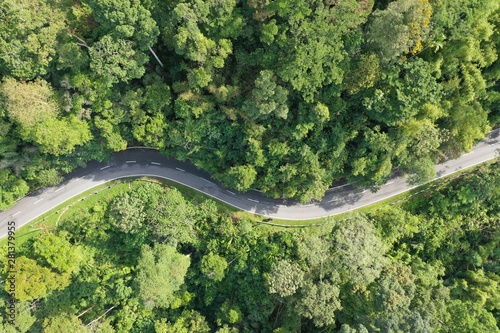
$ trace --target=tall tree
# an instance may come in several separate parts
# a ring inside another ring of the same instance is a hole
[[[0,66],[2,73],[23,80],[32,80],[36,77],[46,75],[56,54],[56,48],[58,41],[58,35],[62,33],[65,28],[65,15],[58,6],[51,2],[43,1],[19,0],[3,0],[0,15],[2,26],[0,30]]]
[[[89,47],[90,63],[90,68],[110,86],[119,82],[125,82],[142,77],[145,72],[144,66],[148,59],[147,53],[154,44],[159,33],[159,30],[148,9],[138,0],[127,0],[123,1],[113,0],[98,1],[90,0],[86,1],[91,8],[96,21],[100,24],[98,31],[99,40]]]
[[[366,37],[369,48],[375,51],[378,55],[382,63],[386,64],[394,60],[401,55],[408,53],[414,54],[422,50],[422,44],[425,40],[430,30],[430,25],[432,12],[432,8],[428,0],[398,0],[390,3],[386,9],[373,11]]]
[[[359,215],[349,220],[340,222],[337,226],[333,236],[333,261],[338,269],[345,282],[351,283],[355,285],[368,285],[380,276],[382,270],[387,263],[387,258],[384,257],[386,247],[380,239],[375,235],[375,229],[372,223],[365,217]]]
[[[41,266],[36,263],[36,261],[23,256],[16,259],[15,270],[16,291],[15,296],[19,301],[24,301],[33,300],[44,297],[51,291],[63,289],[69,285],[69,274],[65,273],[61,274],[54,273],[50,269]],[[8,291],[8,283],[4,286]]]
[[[136,281],[139,297],[146,308],[152,308],[157,307],[164,308],[168,308],[174,299],[174,293],[179,290],[184,281],[190,262],[189,258],[177,252],[174,247],[167,245],[157,244],[152,248],[146,245],[143,246],[137,267],[138,271]]]
[[[66,232],[61,232],[59,235],[49,234],[38,240],[34,244],[34,252],[41,257],[54,269],[62,273],[72,273],[77,272],[83,259],[83,250],[81,247],[72,245],[68,240],[69,234]]]
[[[304,281],[304,273],[300,267],[297,263],[284,260],[280,260],[272,264],[268,277],[269,289],[270,293],[277,293],[279,296],[284,297],[294,295],[297,289],[301,287]]]
[[[29,187],[26,182],[22,179],[15,176],[10,169],[0,169],[0,209],[5,209],[9,207],[18,199],[22,197],[28,193]]]
[[[335,323],[335,311],[340,310],[342,307],[339,298],[340,289],[335,285],[330,282],[323,281],[317,284],[307,282],[301,290],[301,296],[297,304],[297,312],[304,317],[311,319],[317,327],[329,326]]]

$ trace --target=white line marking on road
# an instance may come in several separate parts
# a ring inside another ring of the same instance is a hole
[[[464,156],[474,153],[474,151],[471,151],[471,152],[461,155]]]
[[[126,161],[126,163],[136,163],[136,161],[134,160],[132,161]]]
[[[21,211],[19,211],[11,216],[13,216],[13,217],[21,213]]]
[[[384,185],[389,185],[395,182],[393,181],[389,181],[391,182],[388,182]]]
[[[228,190],[225,190],[232,195],[237,195],[235,193]]]
[[[109,165],[101,168],[99,169],[102,170],[109,168],[110,166]]]
[[[256,189],[252,189],[254,191],[263,193],[262,192],[264,191]]]
[[[57,192],[65,188],[65,186],[62,187],[54,191],[55,192]]]
[[[175,169],[182,172],[186,172],[185,171],[184,169],[178,168],[176,167]]]
[[[43,198],[40,199],[33,203],[36,204],[43,200]]]
[[[250,198],[246,198],[250,201],[252,201],[258,203],[260,202],[257,200],[255,200]]]
[[[156,165],[161,165],[161,163],[155,162],[151,162],[151,164]]]
[[[335,202],[333,201],[337,201],[340,199],[338,198],[330,200],[329,199],[328,203]]]

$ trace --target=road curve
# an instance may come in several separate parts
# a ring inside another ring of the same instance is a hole
[[[280,200],[268,198],[254,190],[243,193],[225,188],[203,171],[186,162],[182,162],[162,156],[158,151],[146,148],[136,148],[116,153],[112,161],[108,163],[91,162],[86,168],[79,169],[67,175],[62,183],[55,187],[44,188],[36,191],[17,201],[13,207],[0,213],[0,239],[7,235],[7,221],[15,221],[16,228],[18,228],[67,200],[97,186],[115,179],[140,176],[148,176],[168,179],[189,187],[241,210],[268,217],[292,220],[302,220],[313,219],[342,213],[357,209],[399,194],[414,188],[407,185],[405,179],[401,177],[391,179],[376,192],[358,190],[349,184],[329,189],[321,201],[305,205],[289,200]],[[486,139],[477,144],[470,152],[458,158],[436,166],[437,179],[461,170],[493,159],[497,156],[496,150],[500,148],[500,128],[489,134]]]

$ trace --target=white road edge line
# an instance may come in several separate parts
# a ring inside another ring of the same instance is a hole
[[[252,198],[247,198],[248,200],[254,202],[259,203],[259,201],[258,200],[250,199]]]
[[[155,162],[151,162],[152,165],[161,165],[161,163]]]
[[[109,168],[110,166],[109,165],[101,168],[99,169],[102,170]]]
[[[65,186],[62,187],[54,191],[55,192],[57,192],[65,188]]]
[[[134,160],[132,161],[126,161],[126,163],[136,163],[136,161]]]
[[[40,199],[33,203],[36,204],[43,200],[43,198]]]
[[[182,172],[186,172],[185,171],[184,169],[178,168],[176,167],[175,169]]]
[[[327,201],[329,203],[340,200],[341,199],[338,198],[334,199]]]
[[[237,195],[235,193],[228,190],[225,190],[232,195]]]
[[[21,213],[21,211],[18,211],[18,212],[12,215],[12,217],[13,217]]]
[[[389,181],[391,182],[388,182],[384,185],[389,185],[395,182],[393,181]]]

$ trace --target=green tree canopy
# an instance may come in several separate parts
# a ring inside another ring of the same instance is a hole
[[[59,235],[49,234],[38,240],[34,245],[34,252],[41,257],[54,269],[62,273],[70,273],[77,272],[83,259],[82,247],[72,245],[67,239],[69,235],[67,232],[61,232]]]
[[[387,258],[383,257],[386,251],[386,247],[380,239],[375,234],[375,229],[371,221],[364,217],[359,215],[349,220],[340,222],[334,232],[333,239],[333,261],[347,283],[366,285],[371,283],[380,276],[382,270],[387,263]]]
[[[0,30],[0,67],[4,75],[8,75],[21,80],[30,80],[48,73],[51,62],[55,56],[58,39],[58,35],[62,33],[65,28],[65,15],[60,9],[45,1],[17,0],[3,0],[0,15],[2,26]]]
[[[24,301],[33,300],[44,297],[51,291],[63,289],[69,285],[69,275],[65,273],[60,275],[51,271],[50,269],[38,265],[36,261],[23,256],[16,259],[15,266],[16,273],[15,274],[16,292],[15,297],[20,301]],[[7,291],[9,284],[4,284]]]
[[[300,267],[297,263],[284,260],[281,260],[272,264],[271,269],[269,273],[268,280],[270,293],[277,293],[279,296],[284,297],[294,295],[297,289],[301,287],[304,281],[304,273]]]
[[[428,0],[398,0],[390,3],[385,10],[377,10],[373,12],[366,38],[369,47],[377,53],[382,63],[387,63],[392,61],[401,55],[408,53],[416,53],[422,50],[422,42],[426,39],[429,32],[432,12],[432,8]]]
[[[179,290],[184,281],[190,262],[189,258],[177,252],[174,247],[168,245],[156,244],[154,248],[144,245],[141,251],[141,255],[137,267],[138,271],[136,281],[139,297],[146,308],[152,308],[157,307],[164,308],[168,308],[174,299],[174,293]]]

